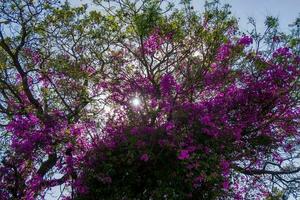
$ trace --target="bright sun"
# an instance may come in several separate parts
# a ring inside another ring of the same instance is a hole
[[[141,101],[139,97],[134,97],[133,99],[132,97],[131,104],[135,107],[139,107],[141,105]]]

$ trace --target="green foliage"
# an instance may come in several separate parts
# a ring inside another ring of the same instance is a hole
[[[165,134],[158,130],[151,135],[139,133],[140,137],[132,136],[128,133],[129,138],[126,142],[119,144],[117,148],[112,149],[102,146],[90,154],[89,156],[95,163],[84,172],[86,176],[84,183],[89,189],[89,193],[75,198],[76,200],[102,199],[151,199],[168,199],[172,200],[181,199],[187,199],[193,188],[193,183],[189,182],[187,176],[187,170],[184,162],[180,161],[177,157],[178,154],[176,150],[170,146],[161,146],[158,141],[162,140]],[[211,191],[214,185],[220,181],[220,177],[216,174],[211,166],[219,162],[218,155],[207,158],[199,158],[201,167],[207,174],[206,179],[206,183],[202,185],[198,192],[192,195],[201,199],[215,199],[222,191]],[[151,141],[149,146],[145,146],[139,149],[135,147],[139,143]],[[141,160],[141,156],[145,153],[149,154],[149,160],[145,161]]]
[[[278,28],[279,24],[278,18],[272,17],[273,16],[268,16],[267,18],[266,16],[265,25],[266,27],[271,28]]]
[[[284,194],[284,192],[276,188],[274,188],[271,195],[270,196],[265,199],[267,200],[283,200]]]
[[[143,37],[147,36],[152,32],[155,27],[158,27],[163,19],[161,14],[160,12],[159,1],[155,0],[145,1],[145,5],[141,13],[137,13],[137,14],[133,16],[133,21],[135,25],[138,35],[142,36]]]

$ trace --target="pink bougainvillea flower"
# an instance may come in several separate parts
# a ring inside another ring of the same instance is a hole
[[[145,162],[147,162],[149,159],[148,153],[147,155],[146,153],[144,154],[140,157],[140,161],[141,160]]]
[[[181,160],[185,160],[189,158],[190,157],[189,152],[188,150],[182,150],[179,152],[178,159]]]

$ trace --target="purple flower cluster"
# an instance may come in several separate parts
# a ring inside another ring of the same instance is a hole
[[[155,32],[149,36],[145,42],[143,44],[143,50],[145,54],[152,55],[158,50],[159,50],[163,42],[162,38],[161,37],[157,31]]]
[[[238,44],[247,46],[253,43],[253,38],[249,36],[244,36],[240,38],[238,42]]]
[[[218,62],[222,62],[224,60],[228,59],[230,55],[232,46],[230,43],[225,43],[227,44],[222,44],[218,50],[217,54],[216,59]]]
[[[273,54],[273,57],[284,57],[288,58],[292,56],[292,53],[291,53],[289,48],[287,47],[281,47],[277,49],[276,50]]]

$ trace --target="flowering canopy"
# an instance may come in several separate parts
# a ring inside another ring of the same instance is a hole
[[[66,188],[61,195],[61,199],[258,199],[274,198],[277,189],[297,194],[300,167],[294,162],[297,157],[299,142],[299,77],[300,69],[299,44],[293,35],[278,34],[275,18],[268,17],[266,22],[267,32],[261,36],[255,30],[248,35],[239,33],[236,19],[231,16],[228,6],[220,7],[217,1],[206,4],[206,11],[201,15],[194,11],[189,2],[185,1],[176,9],[166,1],[144,0],[134,4],[126,1],[94,2],[105,9],[105,13],[94,11],[87,12],[86,5],[74,9],[67,3],[61,4],[55,1],[13,1],[3,3],[1,17],[8,22],[6,28],[16,27],[16,33],[8,33],[0,28],[0,52],[1,89],[0,104],[2,129],[0,138],[4,148],[0,152],[0,199],[45,199],[53,187],[60,186]],[[266,47],[260,48],[261,41],[266,41]]]

